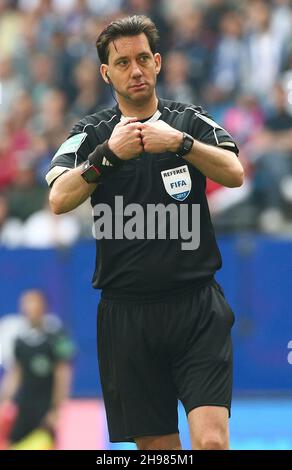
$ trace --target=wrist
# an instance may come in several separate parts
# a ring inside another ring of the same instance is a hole
[[[171,143],[168,149],[168,151],[175,153],[178,151],[182,144],[183,140],[183,132],[179,131],[178,131],[176,132],[175,132],[172,139],[171,138]]]
[[[110,149],[108,139],[102,144],[98,145],[94,151],[90,154],[88,158],[89,162],[102,172],[103,168],[114,167],[121,165],[124,162]]]
[[[0,399],[0,406],[8,404],[8,403],[12,403],[13,401],[13,397],[9,396],[4,395],[6,396],[1,396]]]
[[[80,174],[87,183],[97,183],[100,176],[108,174],[115,170],[123,164],[123,160],[118,157],[110,148],[107,140],[104,143],[97,146],[93,152],[89,155],[88,160],[84,162],[83,167],[83,172]]]
[[[48,412],[49,413],[51,412],[58,413],[60,409],[61,405],[60,403],[52,403]]]
[[[115,156],[121,160],[123,159],[119,156],[118,157],[117,150],[116,151],[115,147],[110,139],[107,142],[106,140],[108,148],[110,152],[112,152]]]
[[[177,152],[175,152],[177,156],[182,158],[188,154],[192,150],[194,143],[195,139],[190,135],[185,132],[182,132],[182,140],[180,145],[176,151]]]

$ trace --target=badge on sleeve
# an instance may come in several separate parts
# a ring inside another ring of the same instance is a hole
[[[84,132],[83,133],[79,133],[75,135],[74,135],[65,141],[60,147],[54,156],[52,160],[52,161],[57,157],[60,155],[63,155],[72,153],[76,153],[79,149],[81,145],[86,138],[88,134]]]
[[[164,186],[168,194],[173,198],[179,201],[183,201],[189,196],[192,186],[192,182],[187,164],[179,167],[161,171],[162,181],[163,179]]]

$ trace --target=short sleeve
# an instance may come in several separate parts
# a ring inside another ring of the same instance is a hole
[[[53,337],[51,345],[52,345],[52,351],[55,362],[68,361],[72,360],[74,356],[75,351],[75,347],[72,341],[64,332],[60,332]]]
[[[46,175],[46,181],[50,187],[59,176],[70,169],[75,168],[83,162],[87,160],[88,156],[94,149],[98,142],[89,134],[88,129],[92,132],[92,126],[83,126],[79,123],[74,126],[66,140],[62,144],[53,157],[51,163],[48,173]]]
[[[220,147],[224,149],[229,150],[233,152],[238,156],[239,150],[231,135],[221,126],[214,121],[206,112],[201,109],[197,109],[199,110],[195,110],[194,116],[192,124],[192,135],[195,139],[207,144]]]

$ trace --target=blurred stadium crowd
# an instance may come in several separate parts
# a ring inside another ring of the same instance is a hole
[[[211,207],[218,230],[258,230],[271,233],[292,233],[292,2],[287,0],[63,0],[0,0],[0,244],[11,247],[26,246],[38,248],[69,245],[79,238],[91,236],[91,218],[87,203],[72,214],[54,217],[48,209],[47,199],[48,191],[44,177],[52,157],[75,122],[85,115],[93,113],[100,108],[113,106],[115,102],[110,89],[101,79],[95,45],[97,35],[108,22],[127,14],[147,14],[154,20],[160,32],[160,51],[163,55],[163,66],[158,85],[158,95],[164,98],[201,105],[233,135],[239,146],[247,177],[244,187],[226,191],[214,184],[208,186]]]

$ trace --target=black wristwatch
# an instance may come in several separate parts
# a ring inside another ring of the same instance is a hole
[[[88,159],[82,165],[82,171],[81,175],[84,180],[88,183],[97,183],[101,175],[106,176],[117,170],[121,165],[125,162],[115,154],[110,148],[107,140],[102,144],[97,145],[94,151],[89,154]]]
[[[95,183],[98,181],[100,174],[100,173],[96,167],[88,160],[86,160],[82,165],[82,171],[81,175],[85,181],[89,184],[91,183]]]
[[[181,144],[177,152],[175,153],[180,157],[182,157],[189,153],[191,150],[194,142],[194,138],[190,135],[184,132],[183,133],[183,139]]]

